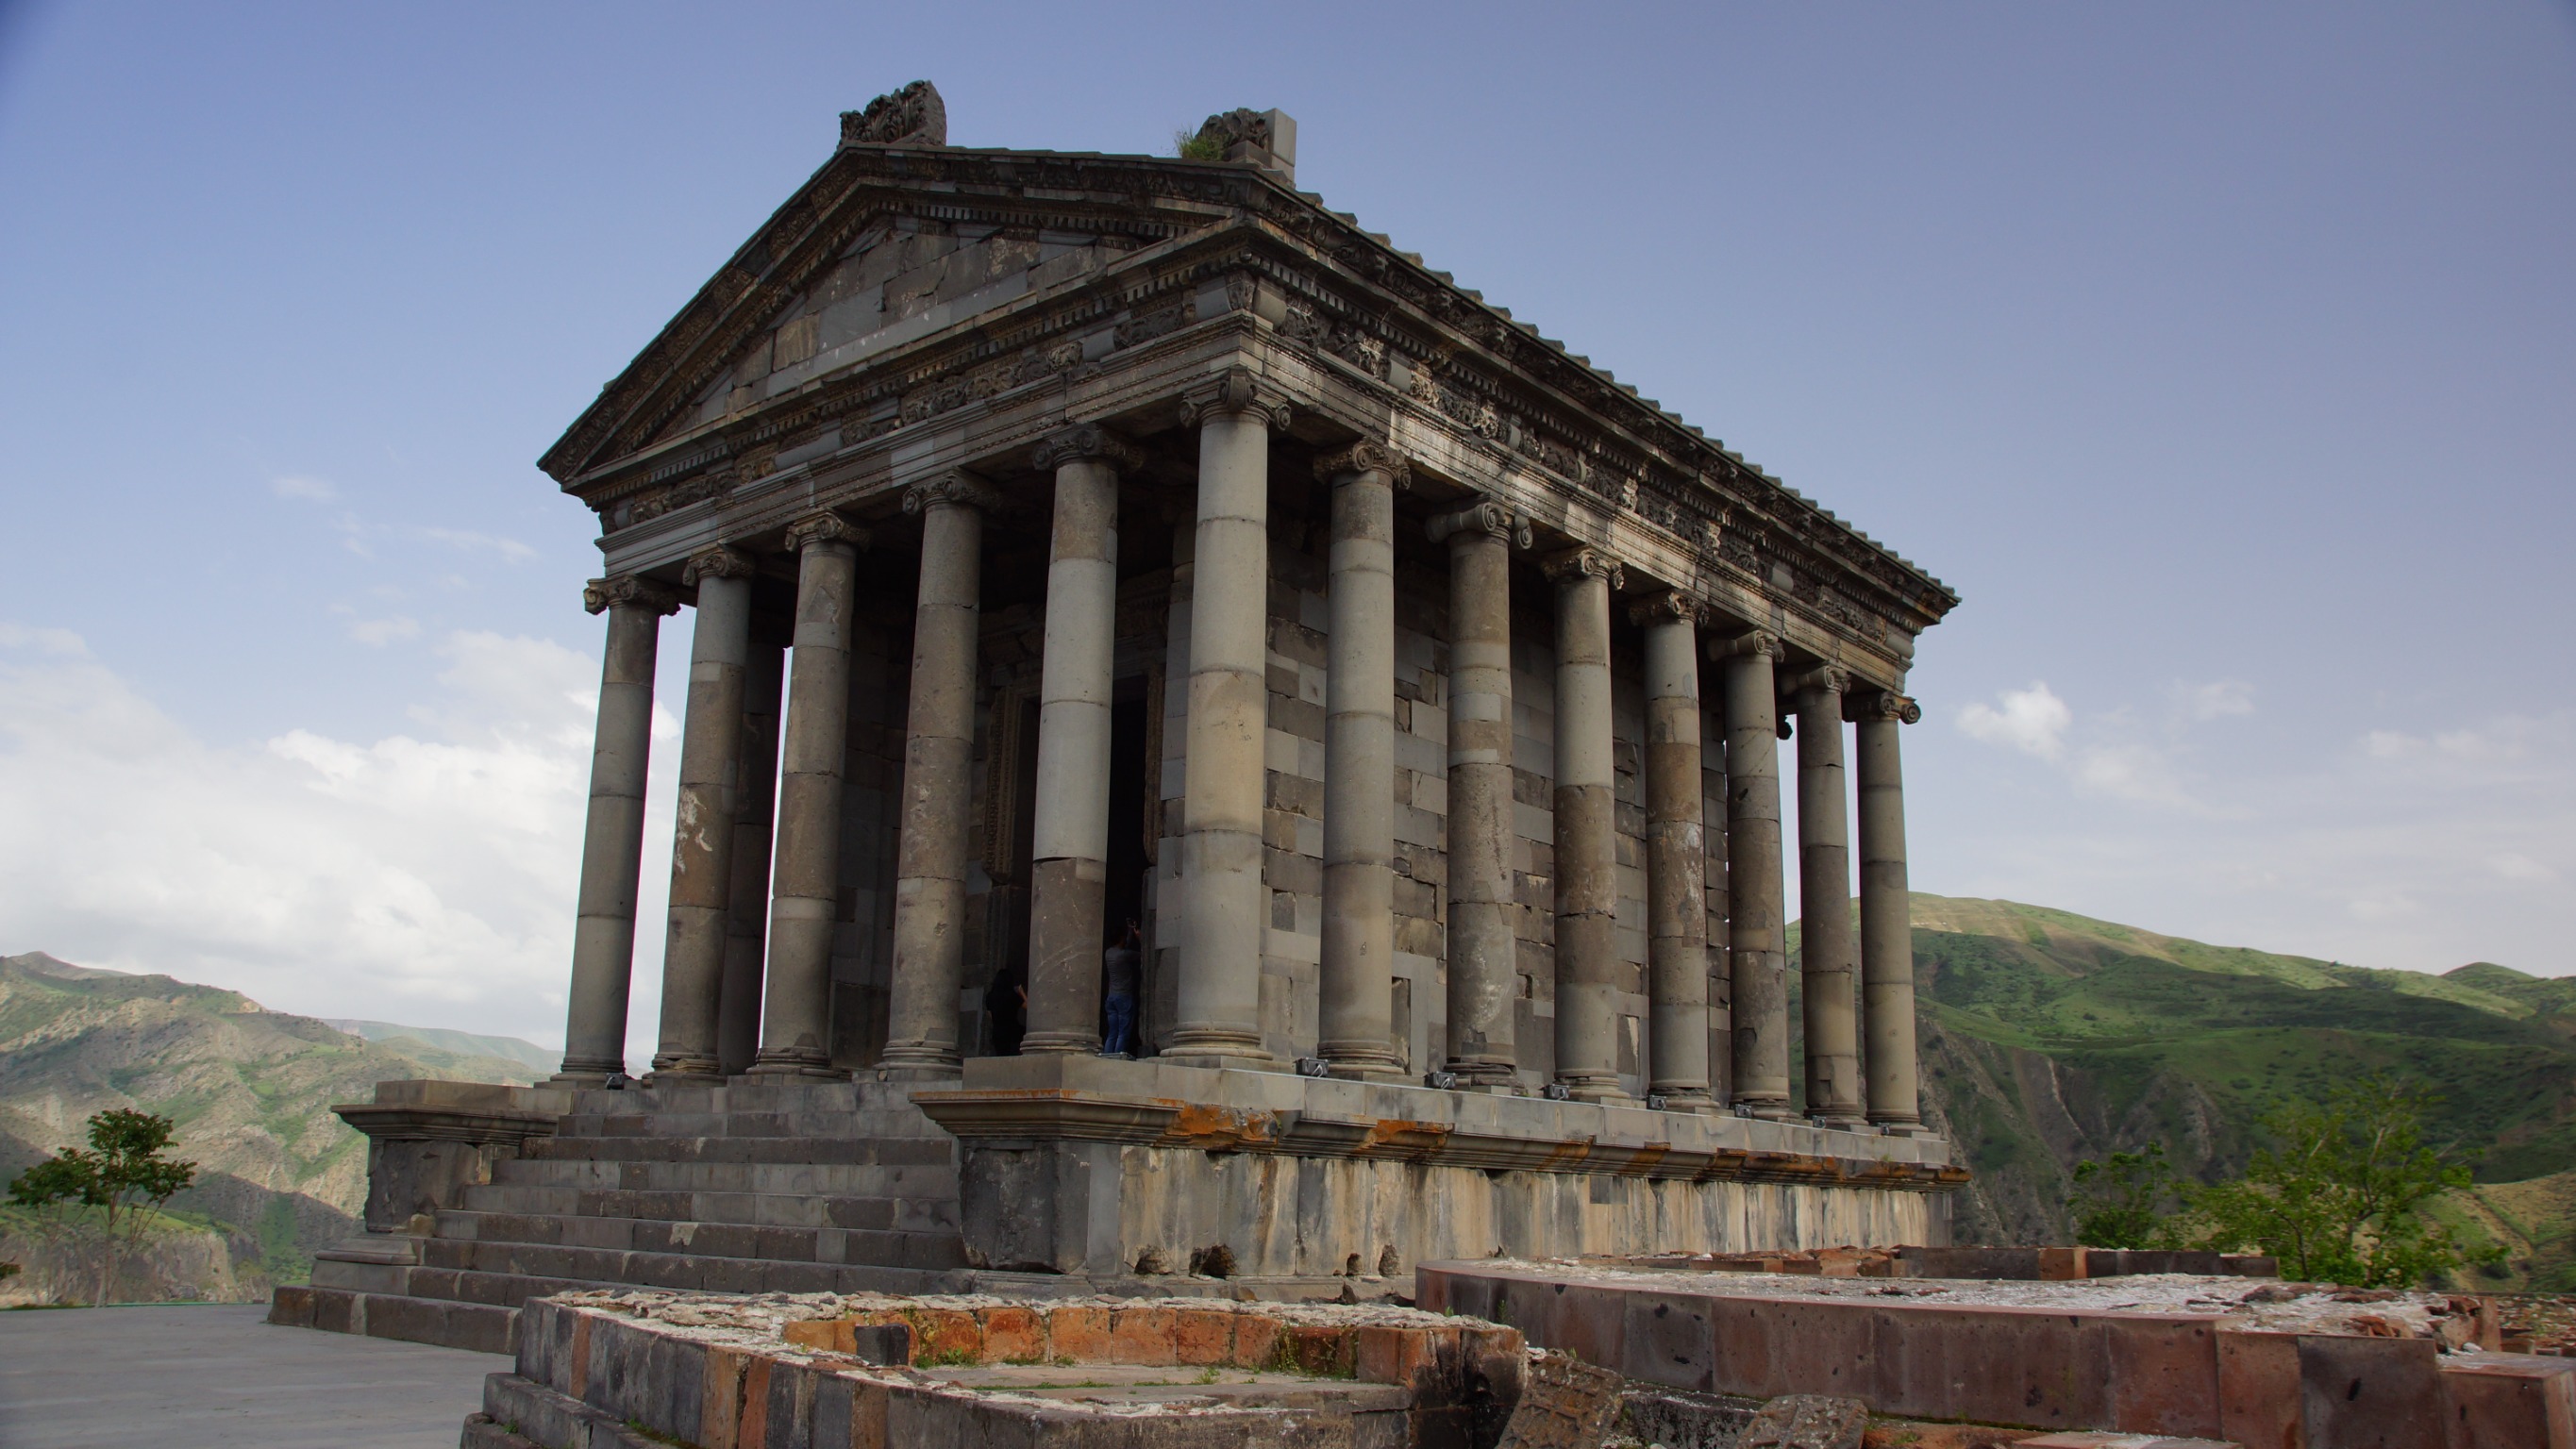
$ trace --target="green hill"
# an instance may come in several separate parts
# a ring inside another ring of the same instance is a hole
[[[111,1107],[139,1108],[172,1118],[178,1129],[173,1154],[198,1164],[198,1183],[171,1206],[206,1241],[168,1244],[155,1260],[172,1265],[162,1285],[166,1293],[259,1297],[269,1282],[300,1279],[316,1249],[357,1233],[365,1189],[365,1139],[327,1111],[332,1103],[369,1099],[378,1080],[427,1077],[524,1084],[544,1074],[525,1060],[530,1043],[459,1037],[459,1044],[508,1045],[509,1055],[447,1048],[444,1034],[394,1027],[377,1043],[314,1019],[268,1011],[241,994],[158,976],[99,971],[32,954],[0,958],[0,1182],[80,1138],[89,1114]],[[9,1284],[18,1293],[40,1292],[41,1269],[21,1215],[0,1209],[0,1256],[28,1263],[28,1275]]]
[[[2480,1184],[2523,1183],[2576,1169],[2576,981],[2539,978],[2483,962],[2439,976],[2215,946],[2019,903],[1915,895],[1913,905],[1926,1111],[1952,1136],[1977,1179],[1956,1204],[1960,1239],[1985,1242],[2065,1241],[2067,1177],[2075,1161],[2159,1140],[2185,1170],[2209,1177],[2241,1165],[2260,1117],[2285,1100],[2314,1097],[2363,1069],[2390,1068],[2428,1079],[2443,1096],[2432,1132],[2475,1156]],[[2568,1193],[2504,1194],[2534,1216],[2512,1242],[2527,1271],[2544,1273],[2576,1247],[2549,1207]]]

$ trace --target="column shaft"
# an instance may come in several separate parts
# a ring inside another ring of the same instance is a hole
[[[922,538],[900,827],[888,1041],[880,1066],[901,1076],[955,1077],[962,1069],[959,1041],[974,719],[977,691],[982,513],[992,500],[979,484],[955,474],[909,491],[904,507],[922,516]]]
[[[782,688],[786,661],[783,646],[755,639],[746,666],[740,757],[743,787],[736,792],[735,839],[729,896],[727,946],[718,1013],[719,1056],[726,1076],[746,1071],[756,1060],[764,985]]]
[[[1165,1054],[1204,1065],[1275,1066],[1263,1040],[1260,997],[1261,959],[1268,913],[1261,828],[1265,770],[1268,555],[1268,446],[1271,416],[1249,374],[1236,370],[1190,401],[1189,414],[1198,424],[1200,444],[1185,762],[1183,864],[1186,910],[1175,1029]]]
[[[1796,692],[1798,789],[1801,854],[1801,951],[1807,1112],[1814,1120],[1853,1125],[1863,1120],[1864,1104],[1858,1057],[1857,1000],[1851,897],[1848,792],[1844,759],[1842,701],[1845,679],[1839,671],[1825,668],[1807,675]]]
[[[1055,489],[1042,664],[1033,851],[1028,1028],[1021,1045],[1023,1053],[1098,1051],[1104,899],[1107,870],[1111,708],[1117,557],[1117,469],[1100,447],[1069,443],[1044,455],[1055,464]]]
[[[1707,948],[1709,1017],[1708,1050],[1711,1101],[1721,1109],[1734,1100],[1732,983],[1729,944],[1729,858],[1724,687],[1721,679],[1712,679],[1702,708],[1703,754],[1702,799],[1706,872],[1704,925]]]
[[[1773,667],[1780,648],[1777,637],[1758,634],[1736,641],[1724,658],[1727,746],[1730,997],[1733,1028],[1733,1102],[1758,1116],[1785,1117],[1790,1109],[1782,841],[1777,756],[1777,709]]]
[[[866,536],[833,514],[824,514],[798,523],[788,535],[799,556],[798,593],[779,786],[780,804],[762,1045],[753,1072],[764,1075],[843,1077],[831,1067],[831,959],[838,917],[840,848],[847,749],[851,639],[857,551]]]
[[[1643,771],[1647,825],[1649,1052],[1649,1091],[1682,1110],[1713,1108],[1711,1094],[1702,748],[1698,656],[1699,605],[1684,595],[1667,593],[1640,606],[1636,613],[1644,629],[1647,711]]]
[[[1869,1120],[1887,1130],[1905,1131],[1920,1125],[1909,891],[1898,736],[1901,724],[1920,717],[1913,700],[1888,692],[1879,694],[1857,724],[1858,815],[1861,868],[1861,951],[1866,1029]]]
[[[718,1078],[722,1067],[716,1035],[726,940],[734,835],[734,795],[739,786],[740,725],[748,650],[752,561],[746,556],[720,546],[692,559],[686,576],[697,588],[689,687],[683,734],[658,1047],[652,1063],[656,1076]]]
[[[1450,562],[1446,864],[1448,889],[1447,954],[1447,1068],[1467,1084],[1499,1088],[1511,1084],[1518,1070],[1516,928],[1519,911],[1513,882],[1513,738],[1508,569],[1513,523],[1498,504],[1481,503],[1434,521],[1431,536],[1448,543]]]
[[[1621,1098],[1617,1069],[1619,961],[1616,938],[1617,897],[1614,758],[1610,658],[1610,596],[1619,567],[1589,548],[1552,558],[1547,571],[1556,582],[1556,625],[1554,834],[1556,897],[1555,944],[1556,1078],[1579,1100]]]
[[[624,1070],[637,897],[643,853],[644,809],[660,616],[677,606],[668,590],[632,577],[596,581],[584,592],[591,611],[609,614],[578,899],[567,1018],[567,1049],[556,1081],[568,1084],[591,1083]]]
[[[1318,462],[1317,471],[1332,487],[1328,598],[1329,626],[1318,1052],[1336,1076],[1393,1078],[1404,1066],[1390,1039],[1393,968],[1394,607],[1393,498],[1402,465],[1382,449],[1365,443]]]

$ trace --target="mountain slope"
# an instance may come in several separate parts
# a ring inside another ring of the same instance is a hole
[[[378,1080],[424,1077],[525,1083],[542,1074],[519,1060],[443,1049],[412,1028],[375,1044],[314,1019],[269,1011],[240,994],[157,976],[98,971],[32,955],[0,958],[0,1182],[80,1138],[89,1114],[109,1108],[139,1108],[172,1118],[178,1130],[172,1154],[198,1164],[198,1184],[172,1203],[225,1237],[242,1292],[256,1294],[266,1279],[301,1273],[314,1249],[356,1232],[365,1190],[365,1139],[327,1111],[332,1103],[369,1099]]]
[[[2361,1071],[2386,1068],[2427,1079],[2442,1095],[2432,1134],[2476,1156],[2481,1183],[2516,1182],[2576,1169],[2576,982],[2532,977],[2484,962],[2439,977],[2211,945],[2015,902],[1913,897],[1926,1111],[1952,1135],[1978,1178],[1957,1204],[1963,1241],[2063,1241],[2069,1229],[2064,1204],[2073,1162],[2160,1140],[2183,1170],[2207,1177],[2241,1165],[2263,1115],[2289,1100],[2313,1100]]]

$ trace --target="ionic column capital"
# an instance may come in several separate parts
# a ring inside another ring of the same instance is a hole
[[[1534,530],[1528,518],[1517,518],[1501,504],[1488,500],[1481,500],[1462,509],[1432,518],[1427,524],[1427,534],[1432,542],[1442,542],[1473,533],[1482,533],[1526,549],[1534,545]]]
[[[1785,644],[1779,634],[1765,630],[1754,630],[1730,639],[1711,638],[1706,645],[1706,654],[1713,660],[1760,655],[1768,658],[1775,667],[1785,658]]]
[[[693,586],[705,578],[752,578],[758,573],[757,562],[749,553],[721,544],[698,552],[688,560],[683,572],[683,584]]]
[[[681,605],[677,592],[668,586],[634,575],[621,575],[588,581],[582,590],[585,612],[596,615],[614,606],[644,608],[659,616],[675,613]]]
[[[1284,431],[1289,422],[1289,408],[1274,388],[1247,368],[1233,367],[1184,391],[1181,400],[1181,419],[1184,426],[1197,426],[1210,416],[1229,414],[1256,414],[1274,431]]]
[[[1780,687],[1782,693],[1796,695],[1818,692],[1829,693],[1838,697],[1848,690],[1851,676],[1845,668],[1833,665],[1822,665],[1781,680]]]
[[[1922,713],[1918,702],[1912,697],[1889,690],[1881,690],[1865,694],[1857,700],[1856,718],[1865,721],[1885,721],[1907,724],[1919,723]]]
[[[1034,465],[1041,470],[1051,470],[1068,463],[1091,461],[1105,463],[1121,475],[1133,475],[1142,469],[1145,459],[1141,450],[1113,431],[1097,424],[1084,424],[1058,430],[1050,434],[1038,444],[1034,452]]]
[[[870,531],[851,523],[836,513],[824,512],[799,520],[786,530],[786,540],[790,549],[799,554],[818,544],[846,544],[858,550],[866,550],[871,540]]]
[[[1541,568],[1546,577],[1562,586],[1578,584],[1587,579],[1597,578],[1605,580],[1613,592],[1620,590],[1624,582],[1624,570],[1620,563],[1605,553],[1589,547],[1577,547],[1553,555],[1542,561]]]
[[[1684,620],[1695,626],[1706,621],[1708,614],[1708,605],[1682,590],[1665,590],[1630,603],[1628,612],[1631,623],[1642,626],[1662,620]]]
[[[935,505],[950,505],[970,508],[989,513],[1001,507],[1001,496],[982,478],[963,469],[951,469],[936,476],[911,485],[902,496],[902,509],[906,515],[919,516]]]
[[[1363,440],[1318,458],[1313,466],[1317,481],[1330,485],[1373,472],[1385,475],[1393,488],[1401,492],[1410,486],[1409,461],[1405,456],[1379,443]]]

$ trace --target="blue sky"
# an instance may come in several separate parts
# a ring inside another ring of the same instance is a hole
[[[594,531],[531,460],[833,145],[837,112],[918,76],[941,86],[955,143],[1140,152],[1219,108],[1281,106],[1300,120],[1300,182],[1676,410],[1950,582],[1967,603],[1923,641],[1907,760],[1917,887],[2035,901],[2200,938],[2425,970],[2485,957],[2549,975],[2576,971],[2576,706],[2567,553],[2576,513],[2576,8],[2557,0],[2450,5],[918,6],[0,6],[0,755],[0,946],[238,985],[278,1008],[556,1035],[597,628],[577,607]]]

